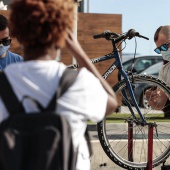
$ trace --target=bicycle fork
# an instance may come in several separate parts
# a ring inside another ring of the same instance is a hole
[[[124,70],[121,70],[120,72],[122,76],[123,76],[126,83],[127,89],[129,93],[133,103],[142,121],[142,123],[141,121],[142,125],[145,125],[146,123],[146,121],[142,114],[138,104],[134,95],[133,91],[132,86],[129,79],[128,79],[126,74]],[[133,116],[134,117],[136,118],[135,114],[129,102],[126,102],[127,105]],[[124,96],[126,100],[128,100],[125,90],[123,90],[123,96]]]

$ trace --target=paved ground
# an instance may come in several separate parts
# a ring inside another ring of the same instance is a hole
[[[121,167],[117,165],[108,158],[101,147],[99,142],[97,141],[92,141],[93,151],[93,155],[91,161],[91,170],[123,170],[123,168],[121,168]],[[162,164],[158,166],[154,168],[152,169],[154,170],[161,170],[161,168]],[[169,158],[168,157],[168,162],[170,162]],[[165,170],[170,170],[170,168],[168,169]]]
[[[98,139],[98,135],[96,129],[96,125],[89,125],[89,132],[91,137],[91,141],[93,149],[93,155],[91,161],[91,166],[92,166],[91,170],[122,170],[124,169],[119,166],[118,166],[109,159],[103,150]],[[162,163],[160,166],[153,168],[153,170],[161,170]],[[170,164],[170,158],[167,159],[168,164]],[[170,168],[168,169],[165,170],[170,170]]]

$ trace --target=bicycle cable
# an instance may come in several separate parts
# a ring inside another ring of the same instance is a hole
[[[120,42],[120,43],[115,47],[119,49],[119,48],[122,44],[124,41],[125,45],[121,50],[118,50],[118,52],[119,52],[123,51],[126,47],[126,41],[124,40]]]
[[[137,44],[136,37],[134,37],[135,41],[135,50],[132,64],[131,69],[131,73],[133,73],[134,65],[135,60],[136,58]],[[134,81],[133,74],[131,74],[132,76],[132,84]]]

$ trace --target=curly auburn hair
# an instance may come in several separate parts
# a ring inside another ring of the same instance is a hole
[[[48,48],[54,45],[58,48],[62,48],[65,44],[65,39],[67,35],[67,29],[73,29],[74,15],[74,7],[75,3],[70,0],[14,0],[10,7],[11,11],[10,18],[10,24],[11,34],[16,37],[19,42],[24,46],[24,49],[40,49],[42,53],[46,53]]]

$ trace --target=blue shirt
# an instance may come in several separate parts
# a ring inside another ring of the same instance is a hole
[[[8,50],[6,56],[2,58],[0,58],[0,71],[4,70],[4,68],[8,65],[12,63],[15,63],[20,62],[24,60],[22,57],[17,54],[13,53]]]

